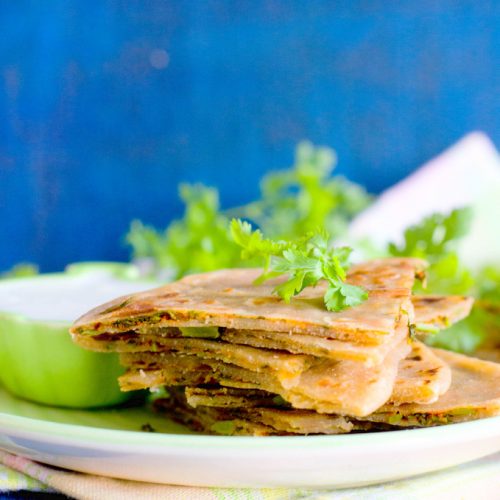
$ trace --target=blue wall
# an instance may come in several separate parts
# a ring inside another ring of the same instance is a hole
[[[500,1],[456,1],[422,0],[418,2],[277,0],[257,1],[167,1],[99,0],[27,2],[0,1],[0,271],[21,260],[39,262],[44,270],[54,270],[78,259],[126,259],[128,251],[120,240],[134,216],[162,227],[182,210],[175,190],[179,180],[200,181],[219,187],[225,207],[246,201],[257,195],[257,179],[268,169],[286,166],[291,162],[294,144],[304,137],[336,148],[340,158],[338,170],[377,193],[472,129],[484,130],[500,143]]]

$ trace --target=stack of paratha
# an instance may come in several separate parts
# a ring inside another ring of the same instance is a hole
[[[369,297],[363,304],[336,313],[327,311],[323,303],[324,287],[307,288],[287,305],[271,292],[280,279],[253,286],[260,271],[252,269],[224,270],[191,276],[157,289],[118,299],[93,310],[78,320],[72,329],[73,338],[81,346],[92,350],[121,352],[121,362],[128,370],[119,380],[123,390],[168,388],[168,395],[156,398],[156,408],[197,430],[227,434],[333,434],[393,427],[433,425],[482,417],[500,412],[500,366],[429,348],[410,335],[444,327],[466,316],[471,308],[471,300],[464,297],[412,297],[411,291],[416,277],[423,277],[425,262],[403,258],[372,261],[351,267],[347,282],[366,288]]]

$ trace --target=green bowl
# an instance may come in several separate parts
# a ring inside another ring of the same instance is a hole
[[[72,321],[92,307],[118,296],[151,288],[153,283],[146,281],[136,281],[116,277],[125,270],[114,265],[107,267],[101,263],[96,268],[87,263],[75,272],[75,267],[70,268],[70,272],[42,275],[30,278],[0,280],[0,382],[12,393],[23,398],[48,405],[77,408],[101,407],[119,404],[129,399],[131,393],[120,392],[117,379],[125,369],[120,366],[117,354],[99,353],[87,351],[74,344],[68,331]]]

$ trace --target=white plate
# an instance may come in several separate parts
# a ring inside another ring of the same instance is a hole
[[[45,463],[77,471],[119,478],[170,484],[229,487],[343,487],[367,485],[411,476],[441,469],[473,460],[500,451],[500,417],[453,425],[423,429],[333,436],[285,437],[243,437],[209,436],[190,433],[181,426],[168,421],[141,408],[126,408],[118,410],[78,411],[44,407],[14,398],[0,388],[0,448]],[[159,432],[140,432],[141,426],[146,422]]]

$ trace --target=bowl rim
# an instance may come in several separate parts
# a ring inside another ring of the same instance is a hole
[[[106,272],[108,276],[120,282],[127,283],[138,282],[146,283],[151,282],[151,287],[155,287],[155,281],[146,277],[125,277],[116,272],[116,267],[121,265],[133,268],[133,263],[107,261],[83,261],[74,263],[68,264],[64,271],[42,273],[30,276],[4,278],[0,280],[0,293],[4,286],[7,287],[15,282],[17,284],[22,283],[26,286],[33,282],[48,281],[55,279],[77,279],[83,276],[100,272],[102,273]],[[33,319],[27,314],[15,312],[0,307],[0,319],[12,321],[18,323],[27,323],[34,325],[53,327],[70,327],[74,321],[53,319],[45,320]],[[88,266],[86,269],[77,269],[79,265]]]

